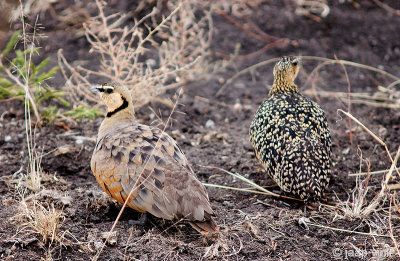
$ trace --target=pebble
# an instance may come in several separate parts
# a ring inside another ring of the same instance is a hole
[[[242,111],[243,110],[243,106],[239,103],[238,102],[234,104],[233,109],[236,111]]]
[[[75,142],[78,146],[79,145],[83,144],[83,139],[81,138],[76,138]]]
[[[95,241],[94,244],[95,249],[98,250],[101,248],[102,248],[103,244],[103,243],[99,241]]]
[[[380,138],[384,138],[386,137],[388,132],[386,128],[382,126],[380,126],[378,130],[378,134]]]
[[[253,147],[250,141],[246,140],[243,142],[243,148],[248,151],[253,151]]]
[[[7,142],[12,142],[12,138],[11,135],[7,135],[4,137],[4,141]]]
[[[205,124],[205,127],[211,129],[215,128],[215,122],[213,120],[209,119],[208,119]]]
[[[102,231],[101,236],[103,240],[107,240],[107,243],[111,245],[116,245],[117,243],[117,238],[118,236],[117,231],[112,231],[114,232],[103,232]]]
[[[154,68],[157,64],[156,60],[151,58],[146,60],[146,65],[152,68]]]

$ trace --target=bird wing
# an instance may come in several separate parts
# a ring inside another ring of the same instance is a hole
[[[142,212],[148,212],[158,217],[170,219],[183,217],[195,221],[202,221],[208,216],[213,213],[209,204],[207,193],[204,187],[194,174],[186,158],[173,139],[160,129],[140,124],[131,124],[99,136],[92,158],[91,165],[92,170],[98,182],[105,192],[121,203],[128,201],[127,206]]]

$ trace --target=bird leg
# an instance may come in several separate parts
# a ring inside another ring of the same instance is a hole
[[[135,225],[144,226],[146,223],[148,219],[147,213],[145,212],[146,213],[142,213],[140,218],[137,220],[130,220],[128,221],[129,225]]]

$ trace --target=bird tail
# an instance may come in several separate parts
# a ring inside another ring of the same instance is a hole
[[[288,183],[291,186],[283,190],[299,195],[304,200],[320,198],[328,185],[330,177],[330,164],[331,166],[330,152],[326,147],[313,140],[307,140],[295,144],[291,144],[286,147],[286,152],[283,158],[287,161],[284,165],[281,178],[285,179],[285,173],[294,173],[288,177],[292,181]]]
[[[214,232],[219,230],[219,228],[216,224],[212,217],[210,216],[208,220],[204,221],[190,221],[189,223],[195,230],[204,235],[206,235],[211,232]]]

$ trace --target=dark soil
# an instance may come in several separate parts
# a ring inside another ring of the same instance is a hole
[[[290,44],[271,48],[258,55],[251,55],[266,44],[250,36],[218,14],[214,16],[214,37],[212,49],[216,57],[232,54],[237,44],[241,44],[240,55],[250,55],[236,60],[235,65],[226,72],[212,77],[208,80],[187,84],[177,112],[173,116],[173,124],[167,130],[177,141],[203,182],[235,187],[248,187],[248,185],[219,170],[206,167],[213,166],[241,174],[277,193],[281,193],[270,178],[266,177],[254,156],[248,137],[248,128],[255,112],[267,95],[272,79],[272,64],[258,68],[252,75],[246,73],[229,84],[219,97],[215,95],[221,86],[239,70],[253,64],[283,55],[301,55],[343,59],[379,68],[397,76],[400,70],[400,17],[392,14],[369,1],[329,1],[330,14],[319,22],[308,17],[296,15],[292,1],[267,1],[256,8],[249,19],[270,35],[291,40]],[[209,237],[199,235],[186,224],[160,220],[154,217],[144,226],[131,225],[129,221],[141,217],[134,211],[126,208],[116,228],[117,240],[116,244],[107,244],[99,260],[198,260],[215,251],[214,259],[239,260],[329,260],[340,259],[359,260],[374,259],[378,250],[384,254],[393,249],[393,240],[384,236],[372,236],[333,230],[325,227],[384,235],[389,235],[387,219],[389,202],[385,202],[384,209],[367,218],[359,219],[344,218],[341,211],[326,207],[311,209],[298,202],[242,192],[208,187],[209,196],[221,232]],[[0,192],[1,201],[0,222],[0,259],[19,260],[39,260],[50,255],[56,260],[88,260],[94,256],[99,243],[103,241],[101,233],[110,229],[119,212],[121,206],[104,195],[91,172],[89,164],[98,128],[103,118],[80,121],[69,130],[53,125],[36,128],[36,148],[45,155],[41,162],[44,172],[49,174],[43,185],[46,190],[55,190],[64,197],[72,197],[66,203],[53,196],[41,196],[40,200],[63,210],[65,220],[59,228],[65,239],[44,245],[40,236],[18,228],[20,222],[10,219],[18,213],[19,196],[12,180],[19,179],[18,169],[27,165],[27,152],[23,106],[19,101],[0,102]],[[348,132],[349,122],[337,109],[347,110],[347,105],[336,98],[324,98],[313,96],[325,110],[331,129],[334,157],[333,176],[327,195],[327,202],[331,205],[351,199],[351,193],[356,184],[356,178],[347,176],[360,171],[360,157],[370,162],[371,170],[388,169],[391,164],[383,147],[353,122],[352,143]],[[53,65],[57,63],[57,52],[61,47],[69,61],[95,64],[99,61],[87,51],[91,48],[85,38],[76,36],[72,31],[59,27],[50,13],[46,11],[39,20],[47,37],[40,42],[43,57],[51,56]],[[350,112],[385,141],[393,156],[400,143],[400,111],[352,103]],[[387,86],[393,80],[378,73],[347,66],[352,92],[376,93],[378,85]],[[321,90],[347,92],[348,85],[341,66],[329,64],[321,69],[316,83]],[[305,79],[318,62],[306,60],[297,81],[302,91],[312,88]],[[371,199],[380,189],[381,174],[370,179],[370,191],[366,198]],[[145,124],[151,124],[154,118],[149,108],[139,109],[137,117]],[[130,1],[111,1],[108,11],[127,11]],[[400,235],[400,213],[392,212],[393,235]],[[150,105],[166,119],[171,109],[158,104]],[[60,1],[53,8],[58,14],[74,1]],[[59,74],[51,83],[57,88],[65,82]],[[327,227],[306,226],[302,220],[307,220]],[[68,145],[69,152],[59,155],[57,148]],[[383,1],[395,8],[400,8],[398,1]],[[211,129],[205,126],[210,119],[216,124]],[[95,13],[95,7],[88,5],[89,13]],[[241,24],[247,20],[231,16]],[[362,165],[362,172],[367,170],[365,160]],[[398,175],[390,182],[399,183]],[[388,259],[396,259],[394,253]],[[20,27],[17,23],[12,29]]]

